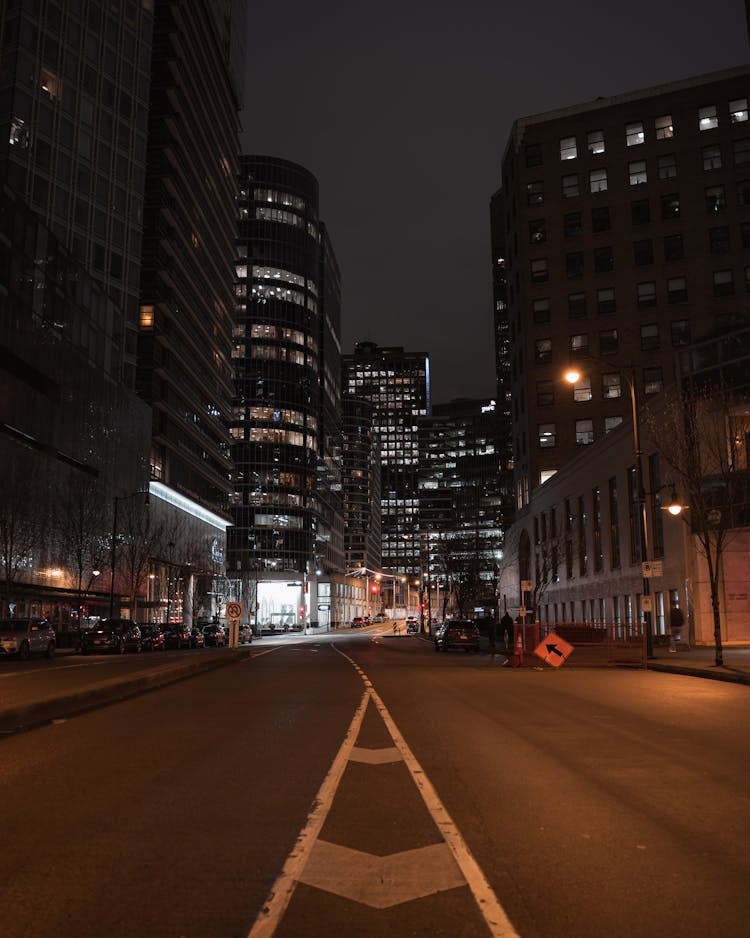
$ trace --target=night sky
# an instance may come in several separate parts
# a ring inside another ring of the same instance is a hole
[[[320,181],[320,215],[327,224],[343,275],[343,349],[349,353],[357,341],[368,340],[430,354],[433,402],[494,395],[489,198],[500,185],[500,160],[514,119],[743,64],[749,59],[744,0],[717,0],[711,4],[688,0],[632,0],[628,2],[529,0],[516,6],[504,0],[468,0],[450,5],[444,0],[381,0],[377,5],[350,0],[293,0],[263,4],[250,1],[243,152],[279,156],[306,166]]]

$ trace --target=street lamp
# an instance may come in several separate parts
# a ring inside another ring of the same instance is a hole
[[[647,518],[646,497],[643,479],[642,454],[640,442],[639,418],[634,368],[627,370],[623,369],[630,392],[632,415],[636,491],[639,505],[639,537],[642,573],[642,594],[645,600],[643,606],[650,606],[650,583],[645,574],[649,560],[649,552]],[[653,658],[653,638],[651,628],[651,609],[643,608],[646,632],[646,650],[647,658]],[[576,384],[581,377],[581,372],[573,367],[568,370],[564,376],[566,381],[571,384]]]

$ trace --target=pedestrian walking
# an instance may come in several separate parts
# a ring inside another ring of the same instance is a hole
[[[671,636],[669,653],[676,653],[677,649],[677,645],[681,640],[681,632],[684,625],[684,615],[678,604],[675,604],[670,611],[670,626]]]
[[[506,608],[503,616],[500,621],[500,624],[503,637],[504,647],[506,652],[509,650],[511,637],[513,626],[513,621]]]

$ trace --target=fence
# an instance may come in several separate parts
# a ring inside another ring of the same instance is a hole
[[[548,622],[534,622],[515,626],[522,635],[526,663],[539,661],[532,652],[552,633],[572,645],[574,649],[565,663],[575,667],[646,667],[646,634],[641,623],[628,624],[624,623]]]

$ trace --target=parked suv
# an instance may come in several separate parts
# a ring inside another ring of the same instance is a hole
[[[439,629],[435,636],[435,651],[444,651],[451,648],[463,648],[467,651],[479,652],[479,630],[475,621],[467,619],[452,619],[445,622]]]
[[[33,618],[4,619],[0,620],[0,655],[15,655],[24,660],[29,659],[33,653],[44,654],[50,659],[54,656],[56,641],[55,632],[46,619]]]
[[[92,652],[106,652],[111,651],[122,655],[128,650],[140,653],[143,647],[140,628],[134,621],[127,619],[105,619],[93,628],[82,632],[80,648],[82,654],[88,654]]]

